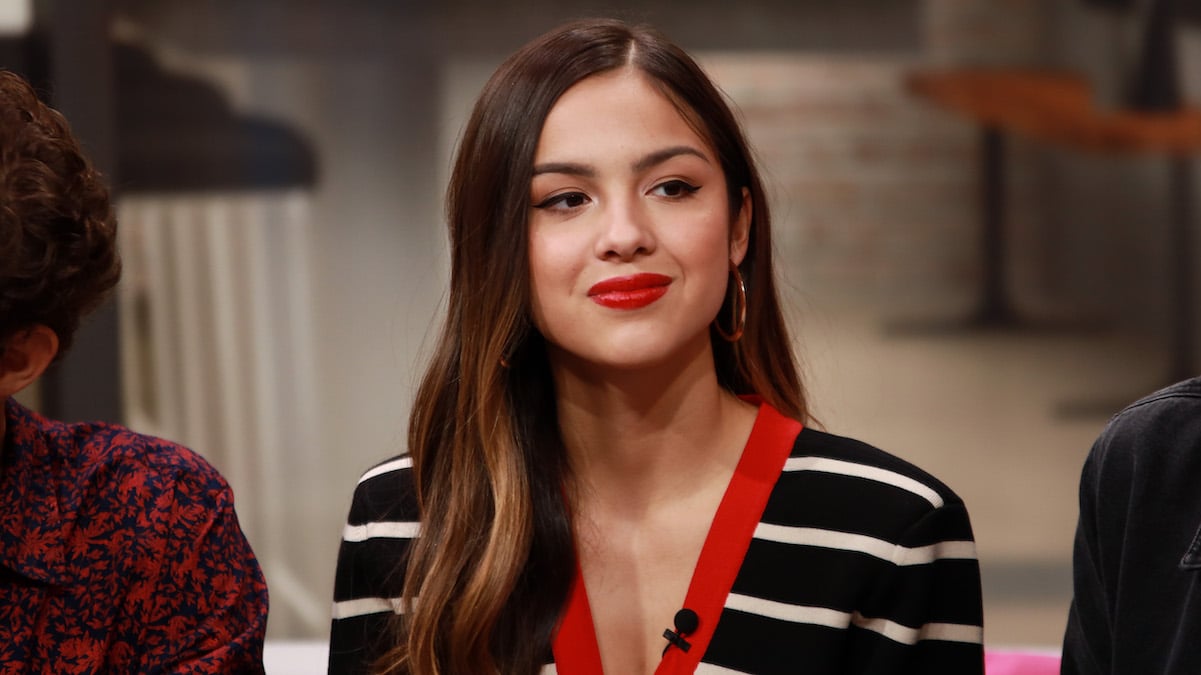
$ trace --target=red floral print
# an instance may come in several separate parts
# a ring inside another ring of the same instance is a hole
[[[111,424],[64,424],[43,418],[11,400],[5,401],[6,433],[0,463],[0,674],[263,673],[262,653],[267,611],[267,589],[258,564],[238,524],[229,487],[215,469],[188,449]]]

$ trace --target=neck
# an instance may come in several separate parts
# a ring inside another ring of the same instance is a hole
[[[718,384],[711,351],[706,340],[702,354],[681,367],[668,365],[625,371],[606,370],[598,374],[582,368],[574,368],[552,356],[560,428],[581,497],[619,505],[626,509],[644,509],[663,500],[677,499],[694,490],[704,489],[713,480],[726,481],[736,466],[755,416],[755,407],[737,398]]]

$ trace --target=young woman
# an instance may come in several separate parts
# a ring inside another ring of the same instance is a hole
[[[335,592],[330,672],[471,673],[969,673],[982,671],[980,578],[964,503],[936,479],[874,448],[808,428],[806,404],[774,287],[767,202],[742,132],[719,92],[687,54],[650,29],[595,19],[566,25],[531,42],[501,65],[480,96],[461,142],[448,194],[452,265],[449,315],[411,416],[409,453],[368,470],[357,487],[341,550]]]

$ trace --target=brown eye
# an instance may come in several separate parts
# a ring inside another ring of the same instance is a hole
[[[681,198],[692,194],[699,190],[699,186],[694,186],[681,180],[670,180],[653,187],[652,193],[661,196],[671,198]]]
[[[564,210],[568,210],[578,208],[584,205],[588,202],[588,196],[579,192],[568,192],[555,195],[535,205],[535,208],[541,209]]]

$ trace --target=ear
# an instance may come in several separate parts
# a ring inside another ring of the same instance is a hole
[[[741,263],[746,254],[748,248],[750,231],[753,214],[753,202],[748,188],[743,187],[741,192],[742,202],[738,213],[731,226],[729,248],[729,256],[736,266]]]
[[[16,333],[6,343],[0,357],[0,398],[6,398],[23,389],[39,377],[51,363],[58,352],[59,342],[56,333],[48,327],[39,324]]]

